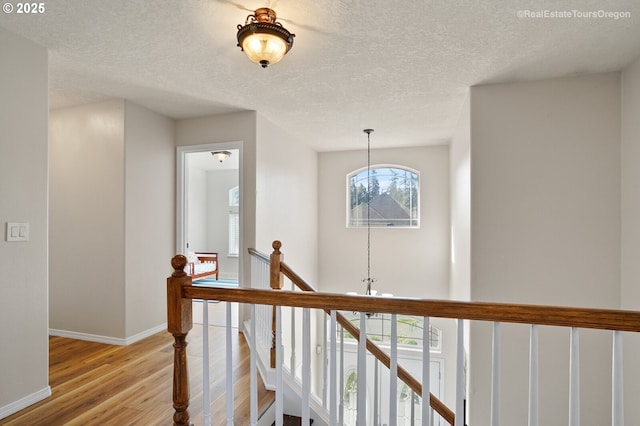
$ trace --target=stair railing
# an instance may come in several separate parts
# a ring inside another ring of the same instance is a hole
[[[233,288],[209,288],[192,286],[191,278],[184,273],[186,258],[180,254],[171,259],[174,272],[167,282],[168,331],[174,336],[173,420],[175,425],[189,425],[189,387],[186,351],[188,333],[192,327],[191,304],[193,299],[212,300],[274,306],[276,321],[276,363],[278,390],[282,390],[282,346],[280,339],[282,332],[282,317],[281,310],[283,306],[322,310],[330,313],[332,332],[337,322],[338,311],[360,312],[361,318],[368,312],[422,316],[427,322],[430,317],[451,318],[458,320],[457,346],[456,407],[455,426],[463,426],[464,372],[463,324],[465,320],[494,322],[494,347],[499,346],[501,323],[530,324],[530,358],[529,425],[538,426],[539,408],[537,390],[538,358],[537,331],[539,325],[567,327],[571,328],[569,426],[579,425],[580,402],[579,385],[579,328],[613,330],[612,407],[612,426],[622,426],[624,422],[622,371],[622,331],[640,332],[640,312],[620,310],[533,305],[394,298],[385,299],[381,305],[379,298],[319,292]],[[494,350],[491,394],[492,406],[491,425],[499,425],[500,379],[496,366],[499,362],[499,357]],[[364,425],[366,408],[358,391],[358,425]],[[360,354],[364,354],[366,349],[376,351],[365,341],[366,329],[358,337]],[[280,258],[280,272],[297,280],[296,275]],[[276,404],[282,410],[282,396],[276,395]],[[335,345],[336,334],[332,333],[331,347]],[[423,416],[423,424],[429,424],[429,416]],[[283,420],[276,418],[276,425],[281,425]],[[228,420],[233,421],[232,407]],[[252,323],[256,319],[252,311]],[[330,424],[336,424],[333,416]],[[331,397],[332,404],[338,399]],[[395,363],[392,357],[390,363]]]
[[[269,257],[253,249],[249,249],[249,253],[254,257],[263,261],[270,260],[270,288],[275,289],[282,289],[284,285],[283,276],[291,281],[292,285],[304,292],[318,292],[315,288],[306,281],[283,261],[283,255],[280,249],[282,245],[280,241],[273,241],[273,252]],[[429,391],[429,406],[449,424],[454,426],[455,420],[454,412]],[[392,359],[388,354],[365,335],[363,336],[366,346],[366,351],[374,356],[376,360],[390,370],[392,366]],[[395,364],[397,378],[404,382],[416,395],[423,396],[422,383],[401,366]],[[361,330],[342,314],[337,311],[336,320],[342,329],[352,336],[356,341],[360,340]],[[291,346],[292,358],[290,366],[291,370],[295,370],[295,341]],[[272,340],[274,344],[271,350],[271,365],[275,365],[275,334]],[[293,320],[291,326],[293,328],[291,334],[295,339],[295,324]],[[330,316],[330,310],[324,309],[325,313]],[[273,330],[275,331],[275,313]]]

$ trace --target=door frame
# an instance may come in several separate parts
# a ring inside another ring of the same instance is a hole
[[[241,286],[243,282],[243,270],[244,258],[243,254],[246,250],[244,242],[244,213],[243,204],[244,190],[243,141],[232,141],[230,142],[225,142],[183,146],[176,147],[176,253],[187,254],[188,220],[187,202],[188,186],[188,167],[186,161],[186,154],[201,152],[208,152],[233,149],[237,149],[239,154],[239,168],[238,172],[240,197],[239,216],[240,225],[239,234],[240,241],[238,263],[238,281]]]

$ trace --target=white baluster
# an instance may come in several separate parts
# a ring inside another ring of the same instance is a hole
[[[357,426],[366,426],[366,314],[362,311],[360,314],[360,335],[358,347],[357,380]]]
[[[251,304],[250,307],[250,416],[251,426],[256,426],[258,419],[258,404],[257,375],[257,364],[256,341],[256,308],[255,304]]]
[[[529,415],[528,426],[539,426],[539,378],[538,372],[539,370],[538,343],[538,325],[531,325],[530,330],[530,349],[529,372]]]
[[[337,350],[336,346],[337,340],[337,328],[336,324],[337,318],[336,310],[331,310],[330,329],[330,371],[329,378],[330,376],[329,395],[329,412],[330,426],[337,426],[337,365],[336,366],[337,358]]]
[[[499,426],[500,424],[499,418],[500,402],[500,322],[493,322],[493,335],[492,358],[492,383],[491,406],[491,422],[492,426]]]
[[[413,426],[415,425],[415,406],[414,402],[415,394],[413,390],[411,391],[410,404],[410,425]]]
[[[430,408],[430,317],[423,317],[423,348],[422,371],[422,426],[431,426],[432,422],[433,411]]]
[[[209,352],[209,338],[208,315],[208,300],[202,300],[203,318],[203,393],[203,400],[204,426],[211,426],[211,409],[210,386]]]
[[[233,418],[234,414],[233,393],[233,374],[232,355],[233,351],[232,344],[232,306],[231,302],[226,302],[226,347],[227,351],[226,366],[226,384],[227,390],[226,394],[227,420],[227,426],[233,426],[234,419]]]
[[[303,352],[302,375],[302,425],[309,425],[310,415],[310,377],[311,373],[310,350],[310,308],[303,308]]]
[[[570,372],[569,417],[569,426],[580,426],[580,362],[579,351],[579,330],[575,327],[571,329],[570,352]]]
[[[327,394],[328,378],[328,367],[327,365],[328,361],[328,357],[326,353],[326,344],[328,336],[327,335],[327,322],[326,319],[323,323],[323,341],[322,348],[325,349],[322,357],[323,361],[322,363],[323,369],[323,376],[322,399],[323,408],[327,409],[327,405],[328,403],[327,398],[328,398]]]
[[[390,359],[390,372],[389,395],[389,426],[397,426],[397,399],[398,401],[397,390],[398,386],[397,381],[398,376],[397,373],[398,369],[397,360],[397,314],[391,314],[391,336]]]
[[[378,426],[379,422],[379,402],[380,397],[379,392],[379,364],[378,360],[374,357],[374,392],[373,401],[374,405],[373,410],[373,424]]]
[[[296,308],[292,306],[290,309],[291,313],[291,345],[290,368],[291,377],[296,378],[296,362],[297,364],[296,355],[296,329],[295,310]],[[293,282],[291,282],[291,291],[295,291],[295,286]]]
[[[620,331],[614,331],[613,335],[612,374],[612,426],[624,426],[624,408],[623,385],[623,348],[622,335]]]
[[[464,320],[458,318],[457,325],[457,351],[456,366],[456,393],[455,426],[464,426],[464,420],[463,415],[464,409],[464,403],[465,391],[464,387],[465,383],[464,370]]]
[[[283,426],[283,417],[284,413],[283,410],[284,392],[282,372],[283,355],[282,340],[282,311],[281,306],[276,306],[276,426]]]

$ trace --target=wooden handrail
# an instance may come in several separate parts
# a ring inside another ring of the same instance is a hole
[[[254,304],[289,306],[318,309],[326,311],[336,310],[403,314],[408,315],[515,323],[640,332],[640,312],[619,310],[569,307],[468,302],[457,302],[442,300],[426,300],[402,298],[386,298],[382,299],[370,296],[361,296],[332,293],[260,290],[256,289],[225,288],[183,287],[183,297],[190,299],[205,299]],[[439,401],[434,401],[434,396],[430,394],[430,405],[447,421],[453,425],[454,413]],[[408,373],[399,367],[398,376],[418,394],[421,394],[421,384]],[[367,349],[389,367],[388,357],[373,342],[367,341]],[[357,339],[359,335],[358,329],[343,317],[342,326]]]
[[[519,304],[451,301],[404,298],[384,298],[331,293],[314,292],[312,287],[290,269],[284,262],[280,261],[280,271],[306,292],[236,288],[194,287],[189,276],[182,271],[187,264],[185,256],[178,255],[171,260],[175,271],[167,280],[168,331],[174,335],[174,425],[189,425],[189,395],[186,350],[186,336],[192,327],[191,310],[191,299],[212,300],[278,306],[287,306],[318,309],[329,312],[334,310],[399,314],[418,316],[569,327],[636,332],[640,332],[640,312],[624,310]],[[421,384],[399,367],[398,376],[417,393],[421,394]],[[453,414],[447,415],[448,408],[430,396],[431,407],[452,424]],[[388,367],[389,363],[384,360],[387,355],[369,340],[366,347]],[[360,330],[340,315],[340,322],[346,331],[358,338]],[[263,260],[267,256],[257,256]]]
[[[336,310],[398,314],[511,323],[532,324],[621,331],[640,332],[640,312],[623,310],[497,303],[465,302],[404,298],[381,298],[373,296],[346,295],[338,293],[281,291],[275,292],[268,290],[233,288],[228,289],[196,287],[185,287],[183,291],[183,297],[192,298],[272,305],[303,307],[326,310]]]
[[[324,310],[327,314],[334,310],[386,313],[447,318],[545,325],[640,332],[640,312],[605,309],[497,303],[467,302],[460,302],[445,300],[426,300],[399,298],[378,298],[370,296],[358,296],[324,293],[324,299],[316,306],[303,306],[301,301],[297,300],[295,304],[289,305],[282,298],[294,297],[297,292],[279,292],[277,304],[288,306],[309,307]],[[290,279],[294,285],[305,292],[320,294],[282,260],[280,251],[281,243],[275,240],[273,244],[274,251],[277,255],[277,264],[271,263],[270,273],[273,287],[274,279],[283,275]],[[430,393],[430,406],[444,419],[450,424],[454,424],[455,414],[434,395]],[[398,377],[418,395],[422,394],[422,384],[403,368],[398,365]],[[370,339],[366,339],[366,349],[389,369],[391,358]],[[355,339],[359,340],[359,329],[338,312],[337,320]],[[265,261],[267,257],[254,250],[249,251]],[[282,293],[293,293],[288,296]]]
[[[249,248],[248,250],[249,254],[261,260],[265,263],[269,263],[270,259],[269,256],[266,255],[252,248]]]

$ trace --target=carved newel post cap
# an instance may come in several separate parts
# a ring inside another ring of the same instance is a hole
[[[173,274],[171,275],[175,277],[187,275],[184,271],[184,269],[187,264],[187,258],[183,255],[179,254],[175,256],[171,259],[171,264],[174,270]]]
[[[279,253],[281,248],[282,244],[279,240],[274,240],[272,244],[272,248],[274,249],[274,252]]]

